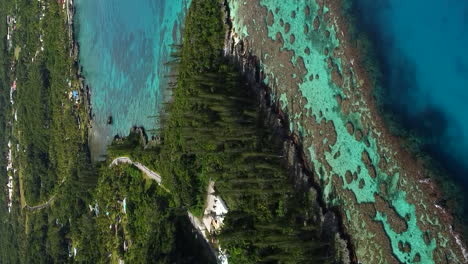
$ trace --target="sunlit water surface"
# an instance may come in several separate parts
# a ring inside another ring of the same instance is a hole
[[[77,26],[77,37],[80,47],[80,60],[85,78],[91,89],[91,100],[94,117],[93,128],[90,134],[90,145],[92,153],[95,158],[105,153],[105,146],[110,143],[115,135],[127,135],[132,126],[142,126],[149,130],[157,127],[157,121],[154,117],[160,109],[164,94],[167,80],[163,77],[168,74],[169,69],[163,65],[168,59],[170,52],[170,45],[180,41],[180,28],[190,0],[141,0],[137,1],[123,0],[76,0],[77,13],[75,19]],[[114,121],[112,125],[106,124],[110,115]]]

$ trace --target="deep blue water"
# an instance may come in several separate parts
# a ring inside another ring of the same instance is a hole
[[[468,7],[468,0],[356,0],[356,5],[362,28],[369,33],[374,43],[383,75],[383,91],[386,110],[396,114],[398,120],[403,126],[416,132],[420,137],[426,149],[450,171],[464,181],[468,182],[466,171],[468,164]]]
[[[153,117],[158,113],[165,93],[166,81],[163,76],[170,70],[163,65],[168,59],[171,44],[179,42],[181,37],[179,29],[185,14],[189,0],[76,0],[77,13],[75,20],[77,26],[77,36],[80,46],[80,62],[83,67],[86,80],[91,89],[91,101],[93,109],[94,119],[93,129],[90,134],[90,145],[93,154],[99,155],[104,153],[106,144],[110,142],[115,135],[127,136],[132,126],[143,126],[148,130],[158,127],[157,119]],[[113,125],[107,125],[108,116],[113,116]]]

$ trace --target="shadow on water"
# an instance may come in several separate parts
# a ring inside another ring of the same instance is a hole
[[[98,122],[92,122],[93,128],[89,129],[89,133],[88,144],[90,149],[91,159],[94,161],[101,161],[105,160],[107,151],[107,146],[111,143],[113,138],[110,137],[109,126]]]
[[[453,150],[453,146],[460,142],[464,142],[463,128],[447,114],[447,110],[442,108],[425,98],[425,91],[419,86],[416,74],[419,65],[400,50],[394,35],[383,30],[380,14],[383,10],[391,8],[389,0],[379,1],[352,1],[350,11],[356,23],[353,34],[356,38],[361,37],[362,32],[370,41],[371,48],[368,52],[372,66],[378,68],[377,78],[379,85],[375,92],[378,103],[390,129],[395,135],[407,138],[411,143],[418,142],[408,147],[415,155],[424,157],[429,155],[434,170],[448,175],[456,184],[468,189],[468,166],[461,160],[459,155],[463,154]],[[458,59],[454,71],[468,77],[468,67],[464,63],[462,59]],[[457,210],[463,210],[462,215],[468,215],[468,204],[459,205]],[[468,202],[468,193],[462,195],[464,200]],[[454,200],[460,200],[460,196]],[[442,205],[445,201],[439,201]]]

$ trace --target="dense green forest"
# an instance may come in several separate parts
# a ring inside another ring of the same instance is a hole
[[[157,185],[155,181],[144,177],[139,170],[128,165],[123,165],[110,168],[103,166],[100,170],[99,182],[96,189],[95,199],[96,229],[98,242],[94,250],[98,249],[100,258],[94,263],[108,263],[110,258],[112,263],[116,263],[119,258],[128,263],[213,263],[202,244],[197,242],[191,231],[184,209],[175,206],[171,195]],[[90,258],[83,258],[84,261]]]
[[[70,240],[86,235],[73,222],[86,216],[86,204],[91,197],[89,192],[96,182],[96,175],[87,154],[85,124],[87,115],[83,105],[69,100],[67,94],[73,89],[80,89],[74,59],[70,54],[71,45],[65,11],[56,1],[44,1],[34,2],[18,0],[5,0],[0,3],[2,29],[1,55],[2,65],[1,72],[2,142],[1,146],[4,157],[7,150],[3,140],[11,141],[14,170],[8,172],[14,179],[13,207],[10,214],[1,207],[0,215],[2,222],[0,253],[0,263],[66,263],[72,260],[68,257]],[[2,166],[1,186],[6,186],[4,174],[7,170]],[[10,87],[15,82],[17,87],[12,93],[12,103],[10,103]],[[10,34],[8,41],[5,32],[8,26]],[[6,200],[7,194],[2,193],[2,202]]]
[[[0,150],[1,154],[0,163],[0,232],[0,263],[16,263],[19,255],[16,253],[18,246],[18,242],[16,234],[17,228],[16,222],[10,222],[9,219],[10,215],[7,208],[8,200],[8,190],[5,188],[8,182],[7,163],[7,156],[8,150],[7,143],[10,132],[8,124],[8,116],[11,112],[9,105],[10,76],[9,76],[8,72],[10,64],[9,53],[7,49],[7,41],[5,37],[7,34],[6,18],[7,14],[7,6],[5,2],[1,0],[0,5],[0,35],[2,37],[0,43]],[[15,217],[17,212],[13,211],[11,215]],[[11,252],[7,256],[4,252]]]
[[[317,234],[318,225],[308,218],[306,208],[312,208],[315,200],[310,200],[306,193],[295,192],[289,181],[289,174],[283,150],[283,140],[274,135],[271,128],[266,125],[265,113],[261,112],[255,95],[240,75],[239,71],[222,56],[225,32],[222,16],[222,11],[217,0],[193,1],[186,20],[183,43],[175,52],[174,59],[178,61],[178,79],[173,91],[173,98],[167,109],[168,117],[164,120],[162,133],[163,143],[155,165],[163,175],[167,176],[167,187],[176,191],[177,201],[197,212],[204,203],[207,181],[212,180],[216,181],[217,192],[225,199],[230,210],[226,218],[226,223],[218,237],[222,246],[228,250],[230,263],[256,263],[260,262],[279,263],[295,263],[328,262],[323,253],[324,246],[319,240]]]
[[[1,30],[2,40],[0,48],[1,130],[0,147],[5,158],[8,150],[5,142],[12,141],[15,172],[7,172],[15,178],[12,212],[7,211],[7,190],[1,187],[0,263],[106,263],[123,259],[133,263],[193,263],[196,258],[208,264],[211,260],[204,261],[206,250],[194,239],[188,222],[167,196],[159,194],[153,183],[149,183],[136,171],[126,167],[121,171],[110,170],[105,164],[91,164],[87,143],[87,110],[79,80],[76,57],[72,55],[66,12],[58,2],[53,0],[34,2],[23,0],[5,0],[0,3]],[[110,204],[113,198],[128,194],[129,203],[128,214],[121,217]],[[125,233],[110,234],[107,222],[115,220],[116,214],[124,222],[118,227],[125,228]],[[5,187],[7,182],[6,159],[1,159],[1,184]],[[100,205],[108,208],[109,215],[99,215],[89,206]],[[72,99],[68,96],[73,89],[81,92],[81,100]],[[14,79],[17,88],[12,95],[14,102],[10,104],[9,91]],[[128,252],[124,252],[118,238],[128,239]],[[7,26],[11,28],[11,42],[6,40]],[[16,21],[7,25],[7,15]],[[107,192],[108,188],[113,188],[113,192]],[[15,116],[13,111],[17,111],[17,121]]]
[[[284,157],[283,139],[278,137],[266,123],[266,113],[261,112],[255,94],[248,86],[236,67],[230,64],[222,54],[225,31],[220,3],[216,0],[194,0],[186,18],[182,45],[174,45],[173,59],[169,64],[175,68],[177,81],[172,83],[172,97],[166,106],[166,115],[162,116],[161,144],[151,150],[143,151],[141,147],[131,147],[130,142],[138,142],[136,136],[126,143],[114,144],[113,149],[121,153],[126,149],[133,158],[149,164],[163,176],[163,182],[173,195],[176,206],[185,207],[201,217],[205,203],[206,191],[209,180],[216,181],[216,191],[227,203],[229,210],[225,225],[220,234],[213,234],[223,248],[227,248],[230,263],[326,263],[331,260],[325,256],[327,245],[321,242],[318,235],[319,224],[314,222],[307,210],[315,205],[315,197],[309,197],[307,192],[296,192],[290,182],[288,166]]]
[[[80,89],[77,63],[71,55],[66,15],[56,0],[45,1],[47,8],[27,0],[5,0],[0,3],[0,18],[15,14],[17,22],[11,49],[7,49],[5,40],[0,43],[0,111],[0,147],[5,157],[8,140],[12,140],[18,171],[14,176],[15,184],[14,205],[11,214],[1,205],[0,212],[0,243],[0,263],[116,263],[120,260],[130,263],[211,263],[209,253],[195,237],[186,216],[187,210],[200,217],[204,212],[208,181],[216,181],[216,191],[227,203],[229,210],[222,232],[211,235],[214,242],[226,249],[231,263],[326,263],[330,261],[326,256],[328,246],[319,240],[319,225],[309,211],[316,203],[314,196],[294,189],[290,179],[291,174],[284,154],[283,141],[266,123],[266,113],[261,111],[254,92],[250,89],[237,68],[222,55],[225,32],[221,3],[217,0],[193,0],[183,29],[183,43],[173,46],[172,60],[166,64],[174,69],[169,84],[172,95],[160,117],[162,125],[157,132],[161,141],[143,148],[138,134],[132,134],[124,140],[115,141],[109,149],[108,159],[104,163],[92,164],[87,145],[87,109],[84,103],[68,99],[69,91]],[[161,174],[165,188],[161,188],[130,165],[108,166],[113,157],[127,155]],[[6,186],[6,161],[0,160],[0,185]],[[9,104],[10,83],[15,79],[17,84],[14,105]],[[11,107],[17,110],[18,120],[14,121]],[[2,189],[1,200],[5,205],[7,194]],[[6,35],[3,23],[0,33]]]
[[[20,162],[24,186],[25,199],[28,203],[35,204],[47,200],[58,191],[61,182],[67,181],[66,177],[74,173],[73,164],[78,154],[83,152],[83,145],[86,141],[84,131],[78,128],[86,125],[86,112],[82,103],[76,103],[68,98],[68,94],[73,90],[80,90],[79,84],[76,74],[77,70],[74,58],[69,56],[71,47],[68,32],[66,16],[61,7],[56,1],[50,1],[43,3],[47,8],[41,12],[41,4],[33,5],[26,1],[16,1],[19,11],[17,29],[14,36],[14,42],[22,44],[16,67],[17,89],[16,96],[18,116],[17,130],[23,132],[18,134],[19,145],[27,152],[19,157],[25,162]],[[39,19],[35,14],[44,14],[44,19]]]

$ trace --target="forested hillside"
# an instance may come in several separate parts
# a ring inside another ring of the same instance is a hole
[[[117,171],[107,168],[107,164],[92,164],[87,144],[88,112],[85,92],[80,82],[77,59],[70,36],[69,20],[65,6],[54,0],[33,2],[20,0],[5,0],[0,3],[1,35],[5,37],[1,43],[0,93],[1,120],[0,147],[5,158],[0,159],[1,178],[0,241],[0,263],[100,263],[117,262],[122,259],[134,263],[193,263],[194,258],[203,259],[204,250],[193,237],[186,218],[180,217],[173,204],[166,194],[161,195],[153,183],[149,182],[145,191],[145,180],[140,173],[127,167]],[[115,208],[119,201],[113,199],[128,194],[128,216]],[[9,198],[7,189],[8,175],[13,177],[13,190],[11,212],[8,211]],[[11,151],[11,170],[6,171],[7,153]],[[108,222],[115,222],[115,233],[109,233]],[[108,213],[98,214],[99,205]],[[120,233],[118,227],[126,229],[126,233]],[[10,86],[16,85],[12,91],[10,100]],[[122,238],[128,247],[124,251]],[[107,192],[108,188],[114,188],[114,192]],[[79,96],[70,96],[77,91]],[[4,24],[8,17],[9,25]],[[10,140],[11,148],[6,145]],[[9,36],[7,41],[7,25]]]
[[[164,184],[173,195],[177,206],[185,207],[201,216],[205,205],[206,189],[209,181],[216,181],[216,193],[225,199],[230,210],[221,233],[211,235],[228,251],[230,263],[257,263],[261,262],[276,263],[325,263],[330,260],[325,257],[326,247],[319,239],[318,225],[309,214],[307,210],[316,204],[315,197],[308,197],[307,193],[296,192],[290,182],[288,168],[283,150],[283,139],[274,134],[266,122],[265,113],[260,111],[256,94],[247,84],[236,67],[230,64],[222,54],[225,32],[220,3],[216,0],[194,0],[186,19],[182,45],[174,46],[173,60],[169,64],[174,66],[177,73],[176,82],[172,84],[173,96],[166,106],[166,115],[162,116],[161,144],[148,152],[138,147],[130,154],[136,159],[148,163],[162,175]],[[117,144],[113,146],[122,153],[126,146]],[[128,150],[133,149],[127,145]]]
[[[2,68],[0,74],[1,83],[2,131],[2,153],[10,152],[10,169],[1,168],[2,175],[7,172],[13,179],[12,203],[11,212],[1,209],[2,222],[0,256],[0,263],[66,263],[72,261],[69,257],[72,241],[83,235],[84,230],[76,223],[87,217],[87,209],[86,205],[89,201],[91,188],[95,185],[96,179],[93,167],[90,162],[86,144],[86,111],[84,103],[70,100],[67,94],[73,90],[80,90],[75,59],[71,52],[73,42],[70,38],[66,10],[56,1],[36,1],[38,2],[5,0],[1,2],[2,40],[1,50]],[[3,140],[10,142],[10,150],[6,149]],[[1,186],[6,186],[5,177],[1,176]],[[2,200],[9,199],[7,193],[2,193]]]
[[[10,54],[7,49],[7,42],[6,38],[7,32],[7,25],[6,21],[7,11],[7,5],[4,1],[0,1],[0,35],[1,39],[0,44],[0,154],[0,209],[0,228],[0,263],[16,263],[18,258],[17,247],[16,227],[15,223],[9,223],[9,215],[7,206],[9,201],[8,196],[8,188],[6,188],[8,183],[7,162],[8,148],[7,144],[10,131],[8,126],[9,118],[11,111],[9,104],[10,77],[8,73],[10,62]],[[7,256],[6,252],[10,252]]]
[[[284,141],[266,122],[266,113],[260,110],[256,94],[236,68],[222,54],[225,32],[221,2],[217,0],[193,0],[183,29],[183,42],[173,46],[172,61],[168,62],[174,73],[170,82],[171,98],[165,103],[165,113],[160,116],[162,126],[156,133],[158,139],[143,147],[139,134],[132,134],[124,140],[116,140],[109,149],[108,160],[98,164],[91,164],[87,142],[88,111],[79,80],[76,57],[72,56],[66,14],[57,1],[46,1],[33,4],[26,0],[6,0],[1,2],[0,16],[15,15],[17,22],[10,52],[2,42],[0,78],[1,127],[3,132],[0,141],[4,156],[7,150],[6,141],[12,140],[15,173],[10,170],[14,178],[14,199],[11,214],[3,206],[0,210],[1,228],[0,263],[118,263],[122,260],[128,263],[213,263],[212,256],[195,235],[186,216],[188,211],[200,217],[205,207],[208,183],[214,180],[216,191],[226,202],[229,209],[223,229],[208,235],[212,244],[226,248],[230,263],[327,263],[327,245],[319,241],[320,225],[307,209],[316,206],[315,197],[304,192],[297,192],[292,184],[283,146]],[[128,156],[162,174],[163,188],[129,165],[109,166],[110,161],[117,156]],[[9,105],[9,91],[12,80],[17,81],[13,104]],[[2,187],[6,185],[5,164],[0,162]],[[78,99],[69,96],[71,91],[80,91]],[[7,195],[1,190],[2,203]],[[10,113],[17,110],[17,119]]]

